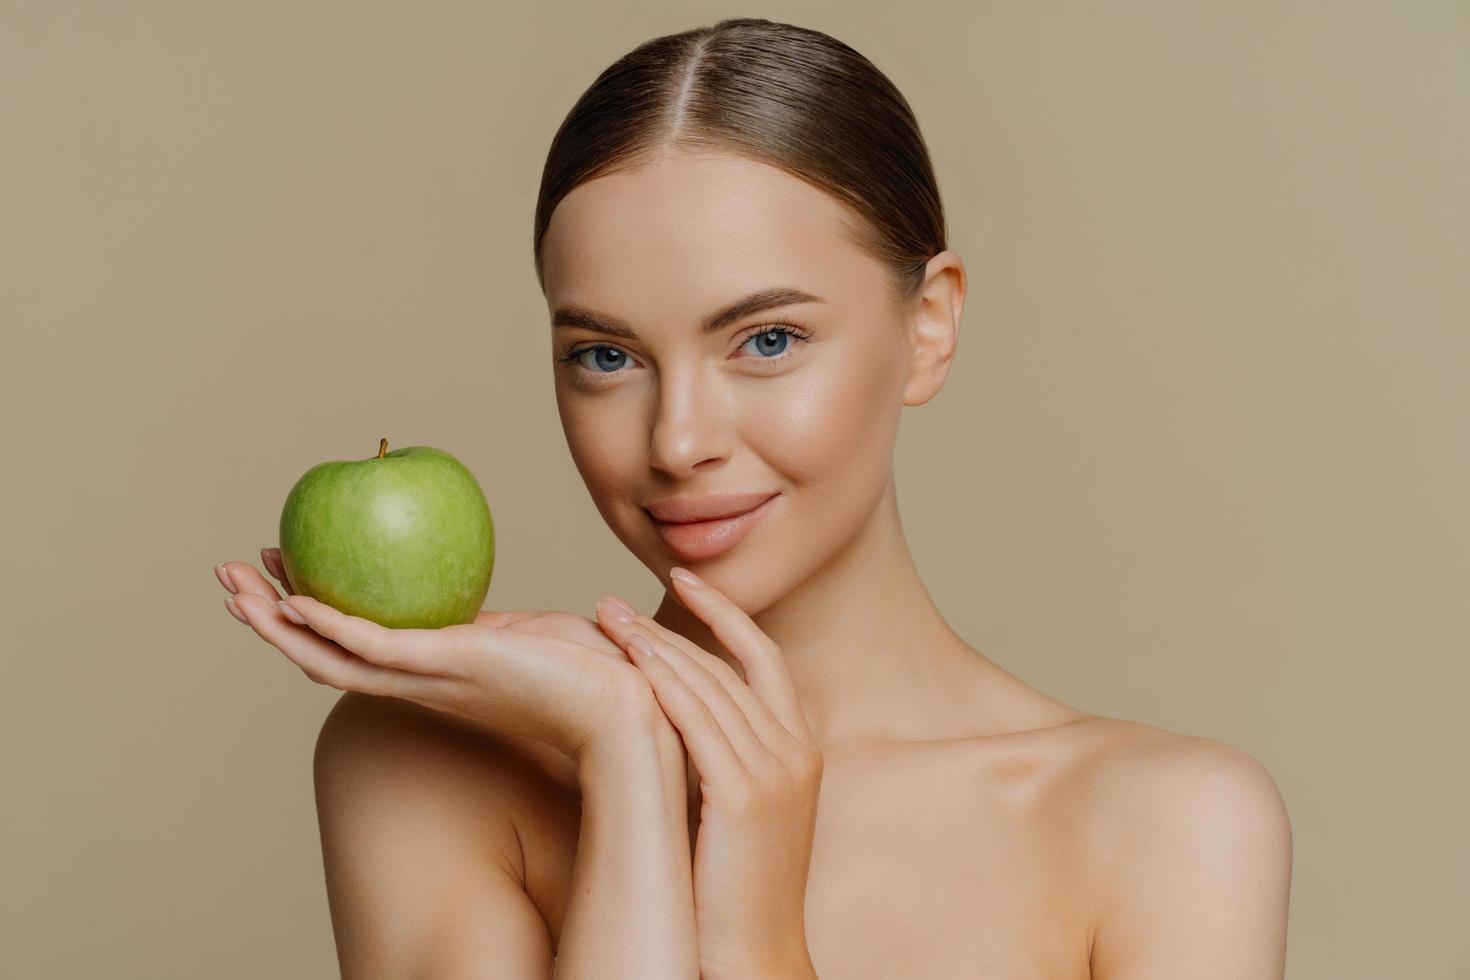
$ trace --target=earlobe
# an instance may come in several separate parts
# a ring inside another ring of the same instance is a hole
[[[903,404],[911,406],[922,405],[934,397],[943,386],[957,351],[959,321],[965,297],[966,286],[963,265],[956,253],[946,250],[930,259],[925,283],[909,326],[910,369],[903,395]]]

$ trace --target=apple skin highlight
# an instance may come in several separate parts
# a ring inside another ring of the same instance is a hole
[[[381,440],[378,455],[360,460],[335,460],[314,465],[295,482],[282,509],[279,531],[282,564],[295,592],[390,628],[432,628],[473,622],[483,606],[493,573],[495,544],[493,520],[484,493],[472,473],[451,454],[430,446],[411,446],[386,452],[386,440]]]

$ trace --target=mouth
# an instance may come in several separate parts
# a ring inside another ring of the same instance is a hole
[[[667,548],[686,561],[705,560],[723,554],[737,545],[773,507],[779,492],[760,504],[744,512],[716,519],[677,523],[661,521],[649,514],[656,531]]]

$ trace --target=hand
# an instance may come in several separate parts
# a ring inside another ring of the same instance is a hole
[[[226,562],[220,582],[235,594],[227,602],[244,622],[298,665],[311,680],[338,689],[401,698],[462,718],[493,731],[528,737],[550,744],[575,759],[593,738],[625,725],[647,726],[650,717],[662,715],[642,674],[603,638],[592,646],[555,635],[554,629],[567,627],[567,620],[538,613],[480,613],[475,622],[434,629],[389,629],[362,617],[350,616],[310,597],[293,595],[287,601],[247,562]],[[289,619],[283,604],[301,620]]]
[[[812,975],[804,931],[804,901],[823,764],[819,745],[808,726],[780,649],[734,602],[707,583],[691,587],[672,575],[679,601],[709,626],[717,639],[742,665],[748,685],[728,663],[639,613],[627,624],[598,619],[647,677],[660,706],[677,729],[698,772],[702,801],[692,869],[701,978]],[[639,653],[640,636],[658,655]]]
[[[554,610],[518,611],[496,611],[482,610],[476,616],[475,623],[517,631],[555,637],[583,645],[625,664],[631,663],[622,648],[609,638],[596,622],[572,613]],[[653,735],[670,764],[687,773],[688,757],[677,731],[662,710],[653,710],[651,723]],[[280,583],[288,595],[294,593],[285,571],[278,547],[266,547],[261,550],[262,563]],[[248,581],[256,580],[273,601],[278,598],[269,585],[250,566],[246,565],[235,573]],[[697,786],[690,784],[686,791],[691,808],[697,794]],[[652,704],[652,694],[644,680],[644,687]],[[693,835],[691,831],[691,852],[693,845]]]
[[[553,610],[519,611],[498,611],[482,610],[476,616],[475,623],[556,637],[585,645],[624,662],[629,662],[623,650],[608,638],[593,620],[571,613]],[[266,547],[261,550],[262,561],[269,573],[280,582],[287,595],[295,595],[287,577],[278,547]],[[252,567],[248,572],[239,572],[247,579],[256,572]],[[270,589],[269,585],[261,578],[261,584]],[[280,598],[272,593],[272,600]]]

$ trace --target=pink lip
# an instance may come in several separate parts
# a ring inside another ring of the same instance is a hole
[[[709,559],[724,553],[739,543],[771,508],[771,504],[781,494],[777,493],[749,511],[730,517],[686,523],[670,523],[653,519],[656,530],[665,545],[682,559],[689,561]]]

